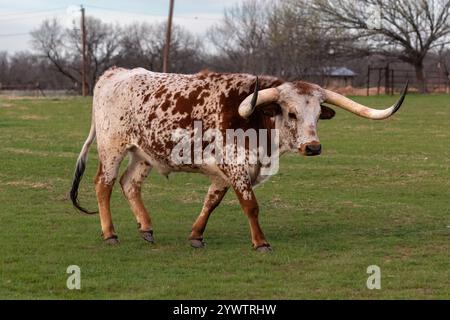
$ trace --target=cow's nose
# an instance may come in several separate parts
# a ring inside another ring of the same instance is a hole
[[[308,156],[317,156],[321,154],[322,147],[321,144],[310,144],[312,145],[307,145],[305,149],[307,157]]]

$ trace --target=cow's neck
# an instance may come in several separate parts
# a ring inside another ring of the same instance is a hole
[[[279,155],[281,156],[287,153],[291,150],[289,146],[285,141],[283,138],[281,127],[282,121],[282,115],[279,115],[270,119],[274,119],[268,123],[268,125],[267,129],[269,130],[273,129],[278,130],[279,134]]]

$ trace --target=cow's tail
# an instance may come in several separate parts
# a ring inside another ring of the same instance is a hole
[[[86,167],[87,158],[89,149],[92,143],[96,137],[96,132],[94,120],[94,116],[92,114],[92,122],[89,134],[85,142],[77,160],[76,167],[73,180],[72,185],[70,192],[70,196],[73,206],[82,212],[86,214],[95,214],[99,212],[92,212],[80,206],[78,199],[78,189]]]

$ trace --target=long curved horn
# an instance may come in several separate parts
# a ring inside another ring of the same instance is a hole
[[[275,88],[271,88],[259,91],[259,81],[257,76],[256,80],[254,93],[246,98],[240,105],[238,110],[241,117],[247,119],[254,111],[259,105],[267,104],[268,103],[277,101],[279,98],[279,91]]]
[[[360,104],[337,93],[324,89],[325,95],[325,102],[341,108],[353,113],[364,118],[375,120],[383,120],[388,118],[395,114],[399,110],[403,103],[407,93],[408,89],[409,82],[407,82],[402,92],[400,99],[394,105],[387,109],[383,110],[379,110],[370,108]]]

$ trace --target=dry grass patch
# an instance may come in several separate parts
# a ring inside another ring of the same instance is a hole
[[[48,120],[48,117],[38,116],[40,115],[27,114],[29,115],[24,115],[20,117],[20,119],[25,120],[30,120],[39,121]]]
[[[6,182],[5,185],[9,186],[18,187],[22,187],[34,189],[49,190],[51,190],[53,186],[47,183],[38,182],[22,181],[9,181],[11,182]]]

